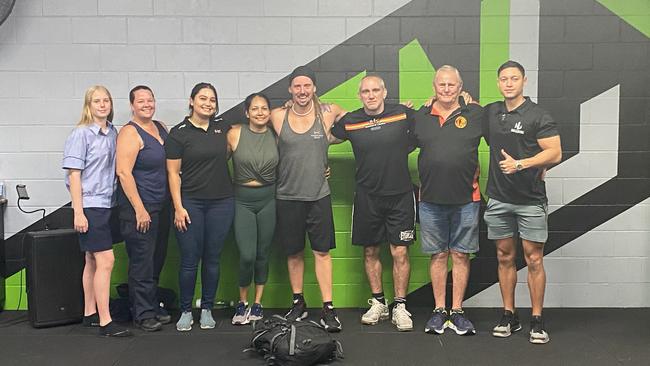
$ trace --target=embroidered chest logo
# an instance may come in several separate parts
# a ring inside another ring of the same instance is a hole
[[[516,123],[515,122],[514,128],[513,128],[509,131],[513,132],[511,133],[522,134],[523,136],[524,132],[522,129],[522,122],[520,121]]]
[[[214,132],[216,134],[221,134],[222,132],[222,130],[220,129],[215,129]]]
[[[323,137],[323,133],[319,130],[314,130],[310,136],[314,139],[321,139]]]
[[[465,128],[467,125],[467,120],[465,117],[461,116],[460,116],[455,119],[455,126],[460,129]]]

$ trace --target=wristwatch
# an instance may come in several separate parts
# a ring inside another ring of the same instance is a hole
[[[521,171],[523,169],[523,165],[521,161],[522,160],[516,160],[515,163],[515,168],[517,171]]]

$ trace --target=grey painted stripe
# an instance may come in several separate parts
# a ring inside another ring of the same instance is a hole
[[[610,89],[582,103],[580,107],[580,148],[579,153],[550,170],[546,177],[547,192],[549,197],[549,213],[585,194],[614,177],[618,174],[619,111],[620,85],[616,85]]]
[[[525,91],[526,95],[530,96],[533,101],[537,102],[538,88],[539,50],[539,19],[540,7],[539,0],[510,0],[510,58],[521,63],[525,68],[528,81]]]

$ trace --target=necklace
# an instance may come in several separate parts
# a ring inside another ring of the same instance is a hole
[[[294,105],[295,107],[295,102],[291,107],[292,111],[298,116],[303,117],[301,116],[305,116],[311,113],[314,107],[314,103],[312,99],[310,107],[308,111],[304,113],[299,113],[295,110]]]

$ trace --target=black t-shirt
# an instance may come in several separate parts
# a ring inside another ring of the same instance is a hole
[[[182,159],[181,168],[181,191],[184,197],[203,199],[219,199],[229,197],[233,195],[231,180],[227,164],[228,157],[226,136],[230,126],[221,119],[210,121],[207,131],[196,127],[186,118],[182,122],[171,129],[165,144],[166,155],[167,159]]]
[[[357,184],[364,187],[370,194],[386,196],[410,192],[412,188],[408,166],[408,154],[412,149],[409,138],[409,134],[413,126],[413,111],[401,105],[385,104],[382,114],[370,116],[362,108],[347,114],[333,126],[331,132],[337,138],[351,142],[355,158]]]
[[[514,159],[518,160],[532,157],[542,151],[536,140],[559,135],[555,122],[549,113],[527,98],[525,102],[517,108],[508,112],[503,101],[492,103],[485,107],[489,126],[488,142],[490,146],[490,165],[487,192],[488,196],[503,202],[515,204],[535,204],[547,202],[545,184],[542,178],[543,168],[530,168],[508,175],[504,174],[499,167],[499,161],[503,160],[502,149]]]
[[[418,168],[421,184],[420,199],[425,202],[440,204],[464,204],[480,200],[480,192],[478,186],[478,148],[480,140],[488,128],[485,122],[483,108],[476,104],[470,104],[463,108],[457,108],[444,122],[438,112],[428,107],[423,107],[416,112],[413,138],[416,146],[420,147],[418,159]]]

